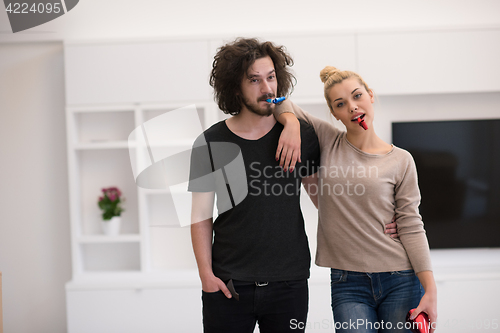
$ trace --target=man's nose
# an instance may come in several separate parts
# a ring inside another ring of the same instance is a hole
[[[265,94],[272,93],[272,90],[268,82],[264,80],[263,79],[261,86],[261,93]]]

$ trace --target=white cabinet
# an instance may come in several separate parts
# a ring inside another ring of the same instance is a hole
[[[142,103],[166,101],[198,101],[210,99],[210,91],[207,82],[210,63],[207,41],[173,41],[169,42],[123,42],[86,44],[65,44],[66,97],[66,101],[68,105],[83,104],[132,103]]]
[[[135,285],[98,287],[86,286],[85,288],[68,286],[66,298],[68,308],[67,314],[69,333],[136,333],[140,332],[153,333],[176,332],[183,333],[202,332],[201,287],[197,284],[184,287],[159,287],[152,285],[139,287],[137,283]],[[176,283],[182,284],[181,280]],[[196,273],[193,277],[197,279]]]
[[[378,95],[422,94],[500,91],[500,61],[500,48],[498,44],[500,37],[500,30],[496,30],[407,32],[395,33],[360,33],[358,37],[358,71]]]

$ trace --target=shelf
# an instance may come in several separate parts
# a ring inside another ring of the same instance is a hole
[[[184,140],[180,140],[172,141],[174,140],[168,141],[151,141],[149,142],[149,146],[160,147],[184,147],[190,150],[194,142],[194,139],[182,139]]]
[[[137,242],[141,242],[141,236],[138,234],[123,234],[115,236],[99,235],[86,235],[78,237],[77,241],[82,244],[103,243],[118,243]]]
[[[89,150],[110,149],[122,149],[133,148],[137,147],[137,143],[134,141],[135,142],[121,141],[102,141],[102,142],[80,143],[75,145],[75,149],[78,150]]]
[[[134,106],[132,105],[95,105],[91,106],[71,106],[66,109],[70,113],[92,113],[113,112],[133,112],[134,110]]]
[[[73,147],[77,150],[110,149],[121,149],[134,148],[138,147],[138,143],[135,141],[128,141],[124,140],[112,141],[103,140],[103,141],[90,142],[86,143],[78,143]],[[186,148],[187,151],[192,147],[194,140],[180,140],[178,141],[157,141],[149,142],[149,147],[181,148]]]
[[[188,192],[187,189],[184,191],[177,189],[173,188],[175,189],[142,189],[143,193],[146,195],[156,195],[175,194],[189,194],[192,192]]]

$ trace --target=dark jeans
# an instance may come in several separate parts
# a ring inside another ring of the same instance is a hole
[[[389,332],[394,333],[399,332],[403,333],[410,332],[405,325],[406,314],[409,310],[417,307],[423,295],[423,289],[413,270],[397,271],[377,273],[365,273],[331,269],[331,278],[332,304],[336,333],[354,332],[373,333]]]
[[[300,332],[304,332],[302,328],[306,323],[308,308],[308,284],[306,279],[293,281],[271,282],[265,286],[258,286],[253,282],[233,281],[235,289],[239,296],[239,301],[233,298],[229,299],[220,291],[213,293],[202,292],[204,333],[253,333],[257,321],[261,333]]]

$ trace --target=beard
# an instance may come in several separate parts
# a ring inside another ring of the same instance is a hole
[[[248,100],[247,98],[243,97],[242,100],[243,105],[251,112],[261,116],[265,116],[267,117],[271,115],[272,115],[273,108],[273,104],[271,103],[263,107],[259,106],[259,102],[268,99],[274,98],[275,94],[267,94],[265,95],[260,97],[257,101],[257,103],[253,103]]]

